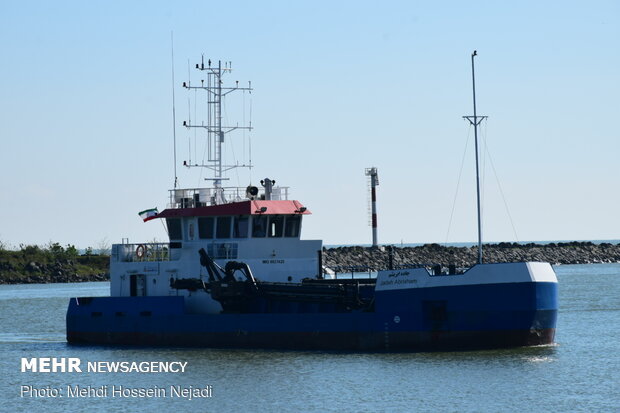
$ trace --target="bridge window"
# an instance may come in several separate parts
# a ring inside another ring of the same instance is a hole
[[[283,235],[286,237],[298,237],[300,232],[301,216],[297,215],[286,216],[285,234]]]
[[[216,234],[216,238],[220,239],[225,238],[231,238],[231,223],[232,217],[218,217],[217,220]]]
[[[182,228],[180,219],[176,219],[166,218],[168,230],[169,238],[172,240],[181,240],[182,238]]]
[[[275,215],[270,217],[269,224],[268,237],[282,237],[283,233],[284,223],[284,216],[279,215]]]
[[[257,238],[266,236],[267,228],[267,222],[268,216],[261,216],[255,215],[254,217],[253,215],[252,237]]]
[[[214,217],[201,217],[203,218],[198,218],[198,222],[199,238],[204,239],[212,239],[214,230]]]
[[[244,238],[248,237],[249,223],[249,216],[238,216],[234,218],[233,229],[233,238]]]
[[[238,259],[238,243],[211,243],[207,245],[207,254],[213,259]]]

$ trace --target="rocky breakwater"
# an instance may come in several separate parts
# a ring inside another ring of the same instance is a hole
[[[34,246],[27,246],[15,251],[5,250],[0,250],[0,284],[19,284],[42,283],[101,281],[109,280],[108,268],[109,262],[109,256],[67,254],[66,250],[58,251],[51,251]]]
[[[569,264],[613,263],[620,262],[620,244],[581,242],[565,242],[567,243],[531,244],[504,243],[484,245],[483,254],[484,262],[508,262],[539,261],[548,262],[554,265]],[[393,247],[393,259],[395,268],[410,265],[430,265],[439,264],[445,267],[451,264],[461,268],[470,267],[477,262],[477,247],[462,247],[442,246],[438,244],[427,244],[422,246],[412,247]],[[353,268],[361,269],[367,268],[373,271],[387,268],[389,258],[388,247],[377,248],[354,246],[323,249],[324,265],[329,268],[345,272]]]

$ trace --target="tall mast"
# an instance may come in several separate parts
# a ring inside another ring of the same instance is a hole
[[[481,213],[480,190],[479,167],[478,131],[478,125],[488,116],[477,116],[476,104],[475,81],[475,70],[474,59],[478,52],[475,49],[471,56],[472,74],[473,102],[473,116],[463,116],[474,126],[475,146],[476,174],[477,206],[478,241],[478,263],[482,264],[483,260],[482,255],[482,236]]]
[[[174,44],[173,33],[171,30],[171,56],[172,94],[172,113],[173,135],[173,151],[174,173],[174,187],[176,190],[178,181],[177,172],[177,163],[176,140],[176,118],[175,97],[175,93],[174,88],[175,84],[174,71]]]
[[[188,128],[204,128],[207,132],[207,161],[200,164],[183,164],[188,167],[203,167],[213,170],[213,178],[205,178],[213,181],[213,185],[216,191],[216,203],[223,203],[223,192],[222,181],[227,180],[224,176],[224,172],[235,168],[246,167],[251,168],[252,164],[233,164],[227,165],[223,164],[222,147],[226,134],[237,129],[252,129],[251,120],[249,125],[242,125],[228,126],[222,125],[222,102],[224,97],[234,91],[252,91],[251,82],[248,82],[248,87],[239,87],[239,81],[232,87],[223,87],[223,76],[232,71],[231,62],[224,62],[218,61],[217,65],[213,65],[210,59],[205,67],[204,55],[200,64],[196,64],[196,69],[207,72],[207,83],[202,78],[200,86],[194,86],[183,81],[183,86],[189,90],[197,89],[206,91],[207,107],[207,124],[192,125],[188,120],[182,123]]]

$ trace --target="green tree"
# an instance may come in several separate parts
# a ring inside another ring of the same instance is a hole
[[[68,258],[76,257],[79,255],[78,252],[78,251],[75,246],[71,244],[67,244],[67,246],[65,249],[65,256]]]

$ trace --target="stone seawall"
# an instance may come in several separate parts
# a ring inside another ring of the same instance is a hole
[[[85,282],[94,281],[108,281],[109,256],[80,256],[68,258],[62,257],[54,257],[50,254],[33,254],[22,251],[1,251],[0,256],[0,284],[22,284],[45,283]]]
[[[531,244],[504,243],[484,245],[483,250],[483,262],[506,262],[539,261],[548,262],[554,265],[569,264],[620,263],[620,244],[581,242],[567,242],[569,243]],[[394,247],[394,267],[413,265],[428,265],[439,264],[445,267],[452,264],[462,268],[471,266],[477,262],[477,247],[448,247],[435,244],[427,244],[422,246],[412,247]],[[366,267],[374,271],[387,268],[388,264],[388,248],[377,248],[354,246],[326,248],[323,253],[323,265],[333,269],[335,268],[345,271],[352,267]]]
[[[97,281],[109,280],[108,268],[109,256],[81,256],[69,258],[54,257],[49,254],[33,253],[26,251],[0,251],[0,284],[46,283]],[[582,242],[531,244],[504,243],[484,245],[484,262],[505,262],[538,261],[548,262],[554,265],[567,264],[620,263],[620,244]],[[399,267],[411,265],[432,265],[439,264],[446,268],[452,264],[459,268],[468,268],[477,262],[477,247],[447,247],[436,244],[427,244],[419,247],[394,247],[394,266]],[[350,272],[352,268],[362,271],[384,269],[388,267],[388,248],[375,248],[356,246],[323,249],[323,266],[343,272]]]

